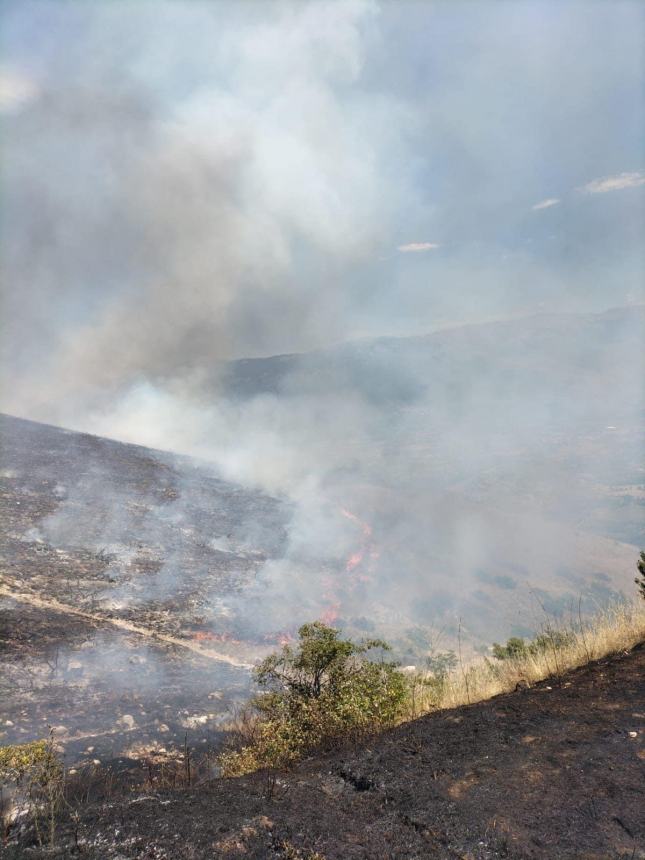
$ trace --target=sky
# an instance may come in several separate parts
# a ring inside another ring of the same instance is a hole
[[[645,6],[638,2],[316,2],[34,3],[3,3],[0,98],[4,130],[2,273],[5,320],[3,367],[9,379],[7,408],[39,416],[52,391],[80,385],[118,387],[137,377],[167,379],[179,367],[194,373],[223,359],[307,350],[362,336],[417,333],[448,325],[547,311],[588,311],[642,301],[645,176],[643,79]]]

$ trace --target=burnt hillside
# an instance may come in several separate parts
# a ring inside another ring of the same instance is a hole
[[[531,688],[474,705],[426,716],[383,735],[358,748],[340,749],[307,761],[280,778],[273,800],[263,798],[265,783],[263,775],[207,783],[190,790],[111,798],[83,806],[78,831],[82,855],[91,858],[163,858],[167,860],[283,860],[301,858],[332,860],[492,860],[499,857],[520,860],[645,858],[645,651],[642,646],[632,652],[604,659]],[[62,857],[75,857],[72,827],[68,827]]]
[[[185,458],[2,415],[0,419],[0,743],[13,743],[41,737],[45,726],[52,725],[71,760],[104,759],[167,745],[191,730],[195,743],[213,741],[220,716],[235,695],[244,696],[248,685],[248,664],[266,644],[252,641],[249,631],[234,630],[222,601],[234,601],[266,561],[281,552],[288,515],[284,503],[219,479],[213,470]]]

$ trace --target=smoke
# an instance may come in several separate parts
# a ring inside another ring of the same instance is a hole
[[[618,534],[608,485],[638,481],[642,394],[642,318],[633,304],[643,298],[642,187],[614,177],[641,176],[639,76],[641,17],[635,3],[560,8],[552,4],[430,4],[330,2],[7,4],[6,18],[5,132],[3,264],[4,314],[12,322],[3,339],[4,409],[12,413],[202,458],[227,479],[289,499],[295,505],[284,554],[267,562],[236,610],[272,630],[326,611],[425,621],[433,612],[468,613],[482,638],[497,623],[495,602],[475,584],[510,581],[551,589],[562,570],[597,564],[616,573],[634,549],[601,543]],[[125,497],[103,485],[111,543],[117,543]],[[442,331],[449,323],[513,320],[488,327]],[[163,587],[172,589],[182,573],[169,558]],[[636,518],[620,539],[634,544],[643,531]],[[280,354],[272,363],[232,363],[233,359]],[[370,544],[343,508],[373,529]],[[615,304],[629,306],[622,314],[590,316]],[[581,193],[602,180],[604,194]],[[102,481],[78,490],[85,499]],[[359,338],[400,334],[397,341]],[[405,339],[433,329],[430,338]]]
[[[90,16],[74,5],[56,17],[64,33],[75,24],[82,31],[85,49],[70,61],[54,54],[51,73],[38,99],[10,121],[5,178],[12,215],[6,238],[6,277],[30,286],[29,306],[12,290],[8,303],[14,327],[4,366],[20,368],[21,385],[10,393],[11,409],[50,416],[61,399],[60,416],[87,409],[99,388],[101,400],[118,393],[135,378],[187,385],[214,373],[217,362],[234,355],[273,351],[287,330],[300,347],[318,344],[329,331],[344,335],[344,277],[373,254],[388,232],[392,205],[406,198],[399,171],[388,179],[388,154],[405,133],[407,121],[403,107],[382,97],[359,99],[353,90],[364,60],[362,32],[376,12],[371,2],[250,6],[250,23],[222,3],[210,9],[170,4],[161,13],[101,6]],[[167,47],[171,66],[193,49],[186,44],[168,45],[165,40],[174,25],[191,37],[199,33],[200,77],[191,81],[182,97],[170,100],[157,52]],[[133,55],[116,41],[125,23],[143,39]],[[35,322],[53,366],[43,375],[40,351],[31,330]],[[70,62],[81,75],[72,79]]]

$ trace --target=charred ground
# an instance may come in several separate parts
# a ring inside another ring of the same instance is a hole
[[[305,762],[279,780],[274,798],[267,800],[262,774],[231,780],[215,780],[186,791],[157,791],[104,798],[84,805],[76,831],[84,856],[94,858],[163,858],[167,860],[305,858],[332,860],[409,860],[427,858],[482,860],[486,858],[584,858],[594,860],[645,858],[645,796],[643,732],[645,724],[645,652],[642,645],[630,653],[609,657],[521,691],[470,706],[426,716],[378,737],[360,748],[339,748]],[[69,826],[57,856],[75,856],[73,827]],[[27,856],[25,841],[13,856]]]
[[[51,725],[71,761],[112,758],[141,747],[164,747],[190,733],[195,744],[206,744],[217,736],[217,721],[235,696],[244,697],[249,684],[245,665],[265,643],[241,642],[245,631],[233,630],[220,601],[243,590],[265,560],[281,550],[286,519],[284,503],[221,480],[190,460],[2,415],[0,422],[2,449],[0,556],[0,738],[4,744],[40,738]]]

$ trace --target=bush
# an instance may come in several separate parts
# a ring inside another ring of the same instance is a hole
[[[41,847],[47,842],[50,847],[54,847],[57,818],[63,804],[64,774],[63,766],[50,735],[50,739],[15,745],[0,747],[0,798],[3,786],[13,787],[15,791],[13,797],[14,813],[27,813],[33,825],[37,841]]]
[[[46,739],[23,744],[19,744],[0,747],[0,783],[7,782],[18,782],[34,770],[49,766],[51,761],[56,759],[50,744]]]
[[[254,718],[246,718],[237,747],[222,754],[219,762],[224,775],[231,776],[265,768],[274,769],[284,768],[307,752],[333,739],[355,739],[395,723],[405,709],[409,693],[408,683],[394,662],[383,660],[382,653],[390,648],[382,640],[369,640],[359,643],[340,638],[339,631],[320,622],[301,626],[297,648],[286,645],[281,651],[266,658],[254,671],[255,680],[263,690],[250,702]],[[381,660],[373,660],[374,652],[381,652]]]
[[[508,639],[506,645],[501,645],[494,642],[492,648],[493,657],[498,660],[520,660],[530,656],[536,656],[552,650],[559,650],[571,644],[575,638],[572,632],[551,628],[547,628],[528,643],[522,637],[512,637]]]
[[[512,637],[507,640],[506,645],[501,645],[497,643],[493,643],[492,648],[493,657],[499,660],[519,659],[527,655],[527,647],[523,638],[519,637]]]
[[[428,655],[425,660],[427,672],[419,674],[413,679],[413,705],[411,717],[417,716],[417,687],[420,694],[419,698],[423,705],[423,710],[429,710],[440,706],[451,674],[455,669],[458,663],[457,656],[453,650]]]

